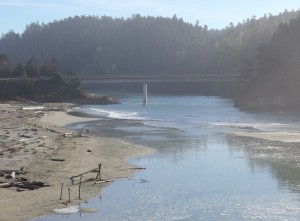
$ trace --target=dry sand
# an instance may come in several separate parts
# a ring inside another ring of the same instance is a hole
[[[30,180],[43,181],[51,186],[31,191],[18,192],[15,187],[6,189],[1,187],[0,192],[0,220],[22,220],[35,217],[42,215],[53,213],[54,209],[66,207],[66,203],[68,199],[67,189],[64,185],[70,185],[71,195],[71,202],[67,205],[72,205],[78,203],[78,185],[71,185],[70,177],[97,168],[99,163],[102,163],[101,176],[102,180],[114,180],[119,178],[130,177],[136,170],[133,165],[127,163],[126,158],[145,155],[150,153],[154,150],[148,148],[138,147],[118,140],[110,139],[96,138],[84,136],[78,137],[65,137],[64,134],[70,132],[61,126],[74,122],[79,122],[93,120],[88,118],[76,117],[68,115],[63,111],[55,111],[58,110],[63,110],[71,106],[70,104],[47,104],[43,109],[25,106],[20,110],[20,104],[10,105],[1,104],[0,109],[0,170],[7,169],[12,169],[17,170],[24,167],[27,174],[23,175]],[[83,174],[81,192],[82,201],[98,195],[105,184],[95,184],[95,181],[86,181],[90,178],[94,179],[97,173]],[[63,194],[62,201],[60,198],[61,183],[64,183]],[[53,161],[50,159],[62,159],[65,161]],[[78,183],[79,178],[75,178],[75,183]],[[1,181],[5,181],[3,177]]]

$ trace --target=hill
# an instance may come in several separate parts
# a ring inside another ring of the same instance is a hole
[[[120,75],[143,74],[154,74],[158,75],[169,74],[193,74],[240,73],[245,66],[245,62],[253,63],[257,47],[262,43],[268,43],[272,35],[277,29],[280,23],[285,23],[298,15],[296,11],[286,11],[276,16],[267,15],[259,19],[252,17],[235,26],[231,25],[221,30],[211,30],[206,26],[193,25],[185,22],[175,15],[171,18],[155,17],[144,17],[137,14],[128,19],[118,18],[113,18],[106,16],[99,17],[91,16],[72,17],[46,24],[33,23],[27,26],[25,31],[21,34],[10,32],[2,36],[0,40],[0,53],[6,53],[11,59],[12,65],[21,62],[26,62],[28,58],[33,56],[38,58],[37,62],[41,64],[46,60],[53,58],[59,63],[63,72],[73,70],[80,74]]]

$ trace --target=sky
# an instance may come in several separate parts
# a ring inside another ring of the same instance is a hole
[[[275,15],[286,10],[300,10],[300,0],[204,0],[140,0],[0,0],[0,35],[12,30],[21,34],[25,29],[26,25],[37,21],[46,23],[78,15],[89,15],[100,16],[105,15],[118,18],[122,17],[127,18],[134,14],[140,14],[144,16],[155,16],[172,17],[175,13],[178,18],[183,18],[184,21],[194,24],[199,20],[199,25],[207,25],[209,29],[221,29],[227,27],[231,21],[234,25],[255,15],[258,18],[270,13]]]

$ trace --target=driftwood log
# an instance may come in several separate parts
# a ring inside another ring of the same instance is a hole
[[[16,175],[24,174],[28,173],[26,171],[18,170],[1,170],[0,168],[0,173],[7,174],[12,174],[14,171]]]
[[[45,182],[35,181],[22,181],[20,182],[12,181],[10,182],[4,183],[0,183],[0,188],[6,188],[15,187],[19,188],[18,191],[23,190],[33,190],[38,189],[42,187],[44,187],[51,186],[44,183]]]
[[[14,183],[13,185],[13,182],[9,182],[5,183],[0,183],[0,188],[8,188],[13,187]]]
[[[71,180],[74,178],[79,177],[85,174],[92,172],[98,172],[98,168],[96,168],[91,170],[90,170],[86,172],[82,173],[78,175],[73,176],[68,179],[72,179]]]
[[[65,159],[51,158],[51,161],[58,161],[62,162],[66,160]]]
[[[17,187],[17,191],[34,190],[43,187],[45,187],[50,186],[40,181],[29,181],[25,178],[16,176],[16,175],[25,174],[26,172],[21,169],[22,170],[0,170],[0,175],[6,179],[7,180],[8,179],[11,181],[7,182],[0,183],[0,188],[4,188]]]

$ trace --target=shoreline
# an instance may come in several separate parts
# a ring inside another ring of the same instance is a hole
[[[64,208],[66,206],[78,204],[78,185],[71,185],[70,177],[80,174],[93,169],[98,168],[98,164],[101,163],[101,178],[104,180],[114,180],[122,178],[130,178],[135,172],[134,165],[130,165],[127,161],[128,158],[144,156],[153,152],[153,149],[138,146],[114,139],[83,136],[63,136],[70,133],[69,129],[63,128],[68,124],[101,119],[72,116],[66,113],[65,109],[72,107],[72,104],[50,104],[38,105],[45,107],[40,109],[30,108],[20,108],[21,104],[6,105],[2,104],[0,108],[1,115],[0,120],[0,125],[3,129],[0,135],[1,140],[0,145],[1,156],[0,161],[0,170],[9,169],[14,170],[18,170],[23,166],[27,174],[25,176],[30,180],[42,181],[51,186],[45,187],[30,191],[18,192],[15,187],[0,189],[0,198],[5,200],[0,200],[0,220],[24,220],[54,213],[54,209]],[[82,177],[81,196],[81,202],[94,197],[101,193],[101,189],[108,184],[105,183],[97,184],[88,180],[95,177],[97,173],[90,173]],[[60,200],[60,193],[62,183],[70,185],[71,195],[71,202],[67,204],[68,196],[66,188],[63,188],[62,200]],[[24,134],[31,139],[22,139],[19,134]],[[52,161],[53,158],[62,159],[65,161]],[[13,146],[17,152],[10,151]]]
[[[41,122],[53,125],[54,126],[61,127],[65,127],[69,124],[78,123],[82,123],[91,121],[102,120],[99,118],[87,117],[71,115],[64,111],[55,111],[57,112],[52,112],[44,116],[40,119],[41,121]]]

